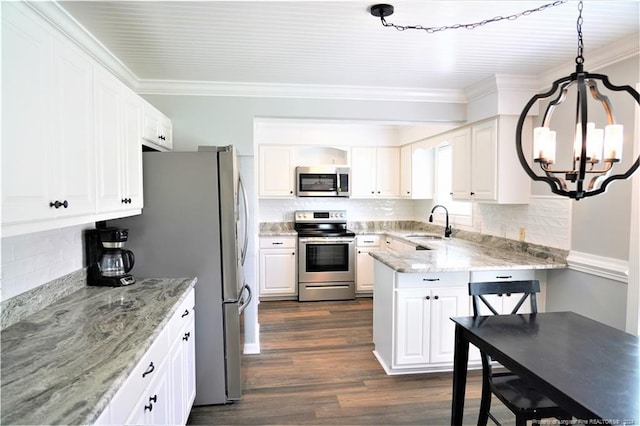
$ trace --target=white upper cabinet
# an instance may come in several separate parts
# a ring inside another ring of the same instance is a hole
[[[142,149],[141,143],[142,121],[142,110],[143,102],[140,97],[127,87],[123,87],[122,106],[122,126],[121,155],[122,193],[121,202],[124,208],[140,209],[143,205]]]
[[[5,107],[2,111],[2,224],[3,237],[116,218],[139,213],[142,206],[141,136],[142,130],[142,99],[107,71],[23,2],[4,2],[2,6],[2,94]]]
[[[451,186],[453,199],[470,199],[471,195],[471,130],[469,127],[454,131],[445,138],[451,143],[452,161],[452,175]]]
[[[142,100],[111,74],[99,69],[95,69],[95,137],[98,155],[98,212],[105,212],[119,210],[138,209],[142,207],[142,176],[141,137]]]
[[[121,112],[122,98],[120,83],[114,76],[103,70],[96,69],[95,78],[95,138],[97,147],[98,193],[98,211],[104,212],[119,209],[121,205],[122,174],[121,170],[121,133],[122,119]]]
[[[351,154],[351,197],[356,198],[391,198],[400,196],[400,149],[395,147],[352,147]]]
[[[452,195],[454,199],[462,199],[486,202],[520,204],[528,203],[530,198],[530,180],[521,168],[515,149],[515,131],[518,117],[512,116],[500,116],[500,117],[481,122],[452,132],[445,137],[452,143]],[[531,133],[531,122],[529,118],[525,123],[523,134],[527,135]]]
[[[287,198],[293,198],[295,195],[295,180],[294,147],[290,145],[261,145],[259,148],[259,197]]]
[[[173,149],[172,134],[172,123],[167,117],[146,101],[144,102],[143,121],[143,130],[142,137],[154,148],[163,151]]]
[[[94,148],[92,134],[92,65],[75,46],[53,36],[43,25],[26,12],[22,4],[3,4],[2,29],[2,90],[4,107],[2,113],[2,220],[4,225],[87,214],[95,211],[94,178]]]
[[[404,198],[421,199],[430,199],[433,197],[434,177],[434,149],[417,143],[403,146],[400,151],[400,196]]]

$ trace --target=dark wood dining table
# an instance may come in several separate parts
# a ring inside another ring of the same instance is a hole
[[[588,424],[640,424],[640,338],[572,312],[550,312],[546,313],[452,318],[456,325],[455,340],[452,413],[451,425],[461,425],[463,418],[469,343],[473,344],[504,366],[525,379],[576,418],[586,420]]]

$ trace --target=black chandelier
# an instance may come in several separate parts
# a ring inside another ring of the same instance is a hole
[[[584,72],[583,63],[582,17],[583,1],[578,2],[579,15],[577,21],[578,43],[578,53],[576,59],[576,72],[568,76],[555,81],[548,92],[535,95],[526,105],[519,118],[516,131],[516,149],[519,160],[526,173],[535,181],[543,181],[549,184],[553,193],[578,200],[587,197],[603,193],[612,181],[629,178],[640,166],[640,154],[635,160],[628,170],[615,174],[620,167],[624,142],[623,126],[616,121],[610,99],[599,91],[597,83],[599,81],[609,90],[617,92],[627,92],[640,107],[640,97],[638,92],[628,85],[616,86],[611,83],[606,75]],[[573,155],[569,162],[572,166],[554,169],[556,162],[556,132],[550,129],[551,119],[554,111],[567,97],[570,88],[575,88],[577,104],[576,109],[573,145]],[[506,20],[512,20],[564,4],[568,0],[557,0],[537,8],[506,16],[499,16],[472,23],[443,26],[401,25],[387,22],[385,18],[394,13],[394,6],[387,4],[377,4],[370,7],[371,16],[379,17],[383,26],[394,28],[399,31],[412,30],[422,30],[428,33],[459,29],[474,29],[490,23]],[[536,174],[529,164],[523,151],[523,125],[530,110],[539,100],[554,97],[547,106],[540,127],[535,128],[533,134],[533,161],[539,165],[542,174]],[[587,109],[588,95],[601,104],[606,116],[607,125],[602,129],[596,128],[595,120],[591,121]],[[629,143],[631,149],[634,143]]]
[[[623,135],[623,126],[616,123],[612,105],[608,97],[602,94],[598,88],[598,80],[608,89],[612,91],[626,92],[635,99],[636,104],[640,105],[640,97],[637,91],[628,85],[615,87],[606,75],[584,72],[583,65],[582,14],[583,4],[581,0],[578,5],[579,13],[577,22],[578,42],[578,53],[576,59],[576,72],[553,82],[551,89],[547,93],[534,95],[526,105],[519,118],[516,131],[516,147],[519,160],[526,173],[535,181],[543,181],[549,184],[553,193],[578,200],[605,192],[608,185],[615,180],[628,179],[640,166],[640,154],[628,170],[613,175],[614,166],[622,161]],[[556,161],[556,132],[550,129],[552,115],[555,109],[566,99],[568,92],[573,86],[576,90],[576,108],[573,147],[572,167],[557,170],[553,168]],[[533,132],[533,161],[539,164],[542,174],[536,174],[529,164],[523,151],[523,126],[529,111],[538,100],[554,97],[546,108],[540,127],[535,128]],[[593,121],[590,121],[587,108],[588,94],[604,108],[607,124],[603,129],[598,129]],[[632,149],[634,144],[629,144]]]

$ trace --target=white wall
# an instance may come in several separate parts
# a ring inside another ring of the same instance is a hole
[[[630,257],[631,194],[631,181],[616,181],[610,185],[606,193],[578,201],[572,201],[571,232],[571,249],[574,251],[616,260],[633,262],[637,271],[639,259]],[[548,274],[547,308],[555,310],[568,310],[582,313],[594,319],[625,330],[628,289],[633,286],[632,294],[637,294],[638,282],[623,283],[594,274],[569,270]],[[612,83],[618,85],[627,84],[634,86],[640,79],[640,55],[596,70],[586,68],[590,71],[608,75]],[[611,99],[617,119],[625,125],[625,139],[630,140],[639,134],[634,124],[635,107],[631,96],[615,94]],[[558,114],[559,122],[575,123],[574,107],[564,110],[558,109],[554,117]],[[535,185],[533,190],[537,193],[549,192],[547,185]],[[632,160],[632,151],[628,150],[623,153],[627,166]],[[602,108],[596,104],[589,104],[589,110]]]

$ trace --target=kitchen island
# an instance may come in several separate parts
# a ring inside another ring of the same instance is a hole
[[[91,424],[95,423],[143,356],[166,327],[169,321],[193,288],[198,279],[192,278],[142,279],[130,286],[116,288],[98,287],[84,287],[3,330],[1,336],[1,424]]]
[[[403,231],[392,234],[398,238],[404,239],[410,249],[400,251],[392,250],[373,251],[369,254],[374,258],[374,300],[373,325],[374,353],[387,374],[400,374],[451,371],[453,367],[454,337],[454,326],[449,318],[470,315],[471,309],[467,287],[469,281],[487,281],[529,279],[539,279],[544,282],[544,270],[567,268],[563,252],[534,245],[485,236],[478,236],[477,240],[456,238],[444,239],[437,235],[412,231]],[[480,365],[479,353],[472,351],[469,357],[471,367]],[[516,302],[506,295],[502,299],[503,310],[507,311]]]

